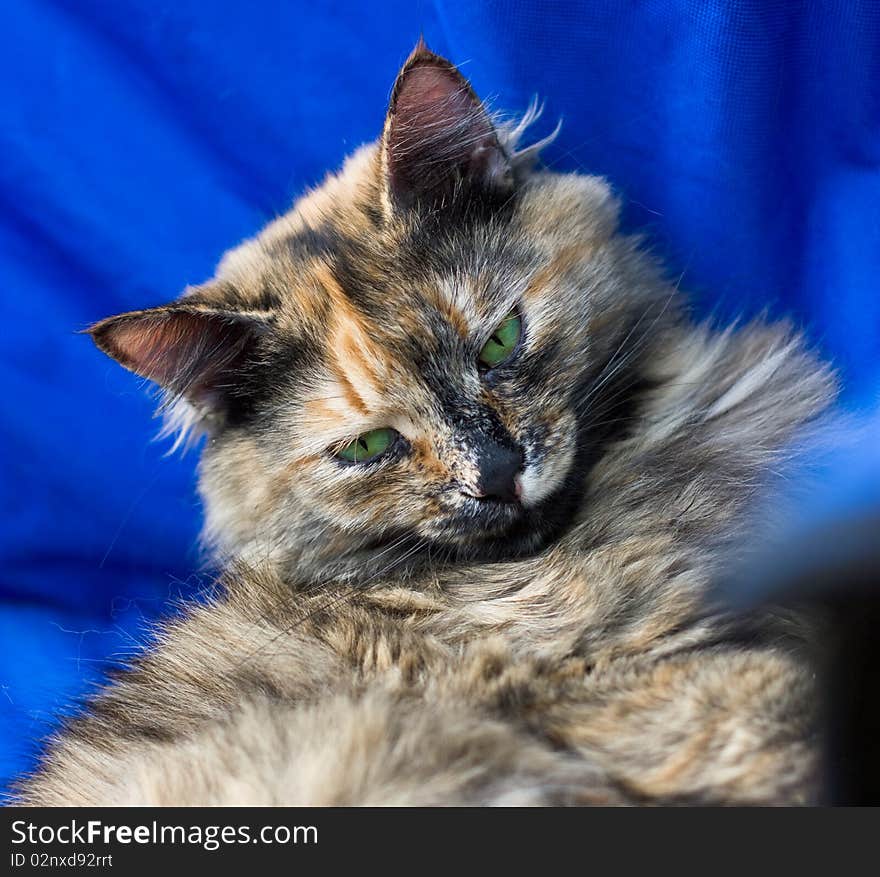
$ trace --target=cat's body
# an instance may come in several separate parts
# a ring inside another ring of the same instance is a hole
[[[94,329],[97,342],[128,366],[167,387],[179,419],[209,431],[201,472],[208,540],[231,564],[220,596],[172,623],[132,671],[121,676],[51,745],[40,771],[22,786],[22,799],[34,803],[286,804],[807,802],[817,795],[816,697],[798,623],[775,617],[734,619],[711,607],[706,592],[723,559],[749,538],[754,502],[803,426],[821,414],[834,395],[833,379],[786,327],[756,323],[725,332],[695,325],[636,241],[618,234],[615,199],[598,179],[531,170],[529,153],[514,153],[518,132],[497,132],[455,69],[419,47],[398,78],[383,138],[222,264],[216,280],[171,306],[110,319]],[[349,462],[345,442],[356,437],[380,452]],[[486,368],[487,337],[506,357]]]

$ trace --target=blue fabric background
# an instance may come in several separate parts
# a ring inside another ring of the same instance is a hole
[[[606,174],[627,200],[626,225],[645,228],[704,309],[727,316],[762,309],[793,314],[843,370],[848,405],[869,407],[876,398],[880,366],[880,5],[874,0],[597,0],[593,2],[413,2],[257,3],[240,0],[75,0],[5,0],[0,11],[0,290],[2,313],[0,438],[2,523],[0,530],[0,782],[27,766],[56,713],[84,692],[170,598],[193,590],[199,510],[193,489],[194,457],[164,459],[142,383],[105,358],[75,331],[108,314],[161,302],[208,276],[224,249],[255,231],[358,144],[377,136],[394,73],[419,36],[461,65],[481,94],[499,108],[522,110],[535,92],[547,101],[538,135],[564,117],[563,132],[545,156],[552,167]],[[868,443],[859,457],[865,472],[877,473],[876,443]],[[875,503],[880,489],[868,476],[857,484]],[[838,463],[852,483],[851,459]]]

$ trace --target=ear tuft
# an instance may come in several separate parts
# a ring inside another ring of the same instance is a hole
[[[441,206],[464,191],[478,190],[481,195],[507,196],[513,188],[513,175],[510,160],[486,111],[467,81],[453,64],[433,52],[421,40],[399,73],[392,92],[383,141],[387,189],[392,206],[407,208],[421,203],[431,207]]]

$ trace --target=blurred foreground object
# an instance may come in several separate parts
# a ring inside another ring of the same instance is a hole
[[[880,411],[860,430],[856,443],[835,454],[821,469],[819,487],[782,536],[756,552],[742,570],[721,586],[722,600],[743,611],[767,603],[815,611],[827,621],[815,655],[825,696],[823,704],[825,797],[821,803],[836,806],[880,804],[880,656],[875,639],[880,628]],[[805,476],[815,478],[815,471]]]

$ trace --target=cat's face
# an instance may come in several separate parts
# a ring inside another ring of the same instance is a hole
[[[502,557],[533,549],[566,522],[606,412],[596,390],[613,372],[608,364],[648,307],[653,278],[625,240],[614,236],[617,210],[606,186],[596,179],[531,171],[529,154],[515,154],[517,132],[496,130],[464,80],[450,64],[419,47],[399,76],[381,141],[356,153],[342,170],[255,238],[227,254],[214,280],[170,306],[109,319],[93,329],[98,344],[126,365],[166,387],[182,415],[209,432],[200,475],[209,537],[221,550],[253,560],[265,556],[307,570],[346,570],[351,563],[410,554]]]

